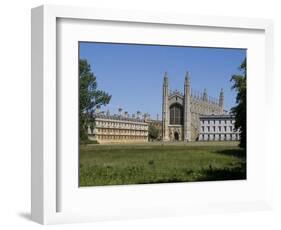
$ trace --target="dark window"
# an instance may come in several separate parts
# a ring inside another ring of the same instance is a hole
[[[176,124],[180,125],[181,124],[182,126],[183,122],[183,110],[181,105],[179,104],[173,104],[170,108],[170,124]]]

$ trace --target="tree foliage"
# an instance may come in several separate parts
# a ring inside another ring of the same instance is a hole
[[[242,72],[242,74],[240,75],[234,75],[231,77],[231,81],[234,82],[232,89],[233,89],[237,92],[236,101],[237,105],[232,108],[231,107],[231,112],[235,117],[235,128],[236,130],[240,129],[240,147],[245,148],[246,148],[246,90],[247,66],[246,57],[243,62],[241,64],[239,68]]]
[[[80,121],[79,125],[80,139],[87,139],[87,128],[89,123],[91,122],[93,127],[93,122],[91,118],[91,114],[95,111],[96,107],[108,104],[112,96],[107,93],[101,90],[97,90],[97,84],[96,77],[93,73],[89,64],[86,59],[80,59],[79,62],[79,117]]]
[[[148,134],[149,140],[156,140],[159,136],[160,130],[157,126],[153,124],[149,124],[148,130]]]

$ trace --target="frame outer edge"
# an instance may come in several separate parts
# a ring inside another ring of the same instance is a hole
[[[56,189],[57,178],[56,175],[57,171],[56,156],[57,149],[56,148],[56,133],[57,129],[56,124],[56,57],[56,15],[53,7],[43,6],[43,45],[42,43],[43,51],[43,67],[42,80],[43,84],[42,88],[43,94],[43,125],[42,123],[43,131],[43,201],[43,224],[52,224],[58,213],[56,209],[57,198]]]
[[[89,20],[115,21],[156,24],[173,25],[193,26],[208,27],[214,27],[238,29],[254,29],[263,30],[267,28],[271,24],[272,20],[264,18],[259,18],[227,16],[222,16],[190,14],[185,14],[179,13],[175,14],[168,12],[143,11],[133,10],[116,10],[109,8],[101,8],[74,6],[59,5],[45,4],[44,7],[55,14],[58,18],[82,19]]]
[[[63,17],[77,19],[87,19],[111,21],[121,21],[164,24],[179,25],[211,26],[227,28],[261,29],[270,32],[265,35],[270,36],[267,42],[270,42],[273,30],[272,21],[267,19],[245,18],[220,17],[208,16],[207,17],[178,15],[182,23],[178,23],[179,19],[174,19],[173,15],[167,14],[157,14],[156,16],[150,13],[145,18],[141,11],[134,15],[131,12],[128,16],[122,11],[113,11],[112,15],[104,9],[103,10],[64,6],[45,5],[32,9],[31,15],[31,106],[31,191],[31,219],[42,224],[51,224],[63,222],[71,216],[63,212],[59,214],[56,211],[56,144],[56,111],[52,108],[56,107],[56,40],[56,18]],[[82,218],[75,215],[74,219],[80,222]],[[270,65],[268,73],[272,72],[272,66]],[[272,56],[269,51],[267,58]],[[94,19],[92,15],[96,15]]]
[[[44,213],[43,209],[44,205],[43,201],[44,197],[43,174],[44,165],[43,156],[43,68],[43,50],[44,38],[43,27],[44,19],[43,6],[41,6],[31,10],[31,219],[39,223],[44,224]]]
[[[266,78],[271,79],[266,81],[266,103],[270,112],[267,112],[266,116],[267,126],[267,133],[272,134],[275,128],[275,123],[277,119],[274,117],[276,113],[274,105],[276,105],[276,77],[274,74],[274,20],[267,20],[267,25],[265,31],[265,45],[266,49],[265,54],[265,62],[266,66],[265,73]],[[266,135],[266,143],[267,147],[270,151],[269,152],[270,156],[267,160],[266,165],[267,189],[266,199],[268,204],[272,209],[275,208],[274,195],[274,191],[275,181],[277,181],[276,176],[270,168],[274,165],[274,161],[276,153],[274,149],[274,144],[273,146],[272,142],[275,138],[270,135]]]

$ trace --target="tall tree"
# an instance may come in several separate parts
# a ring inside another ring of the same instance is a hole
[[[97,90],[97,84],[96,77],[93,73],[89,64],[86,59],[80,59],[79,62],[79,117],[80,121],[79,124],[80,139],[88,139],[87,132],[87,127],[90,121],[92,123],[91,115],[95,110],[97,106],[105,105],[109,103],[112,96],[101,90]]]
[[[241,64],[239,68],[242,72],[242,74],[238,75],[234,75],[231,77],[231,81],[235,82],[234,83],[232,87],[237,93],[236,100],[237,105],[232,108],[231,107],[231,112],[235,117],[235,129],[240,130],[240,147],[245,148],[246,148],[246,86],[247,70],[247,66],[246,57]]]
[[[148,134],[149,140],[157,140],[155,139],[159,138],[160,130],[157,126],[151,123],[150,122],[148,129]]]

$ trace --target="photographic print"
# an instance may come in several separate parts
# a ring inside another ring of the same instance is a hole
[[[197,47],[158,45],[89,42],[79,42],[79,186],[93,186],[143,184],[209,181],[234,180],[246,180],[246,78],[247,72],[246,49]]]

